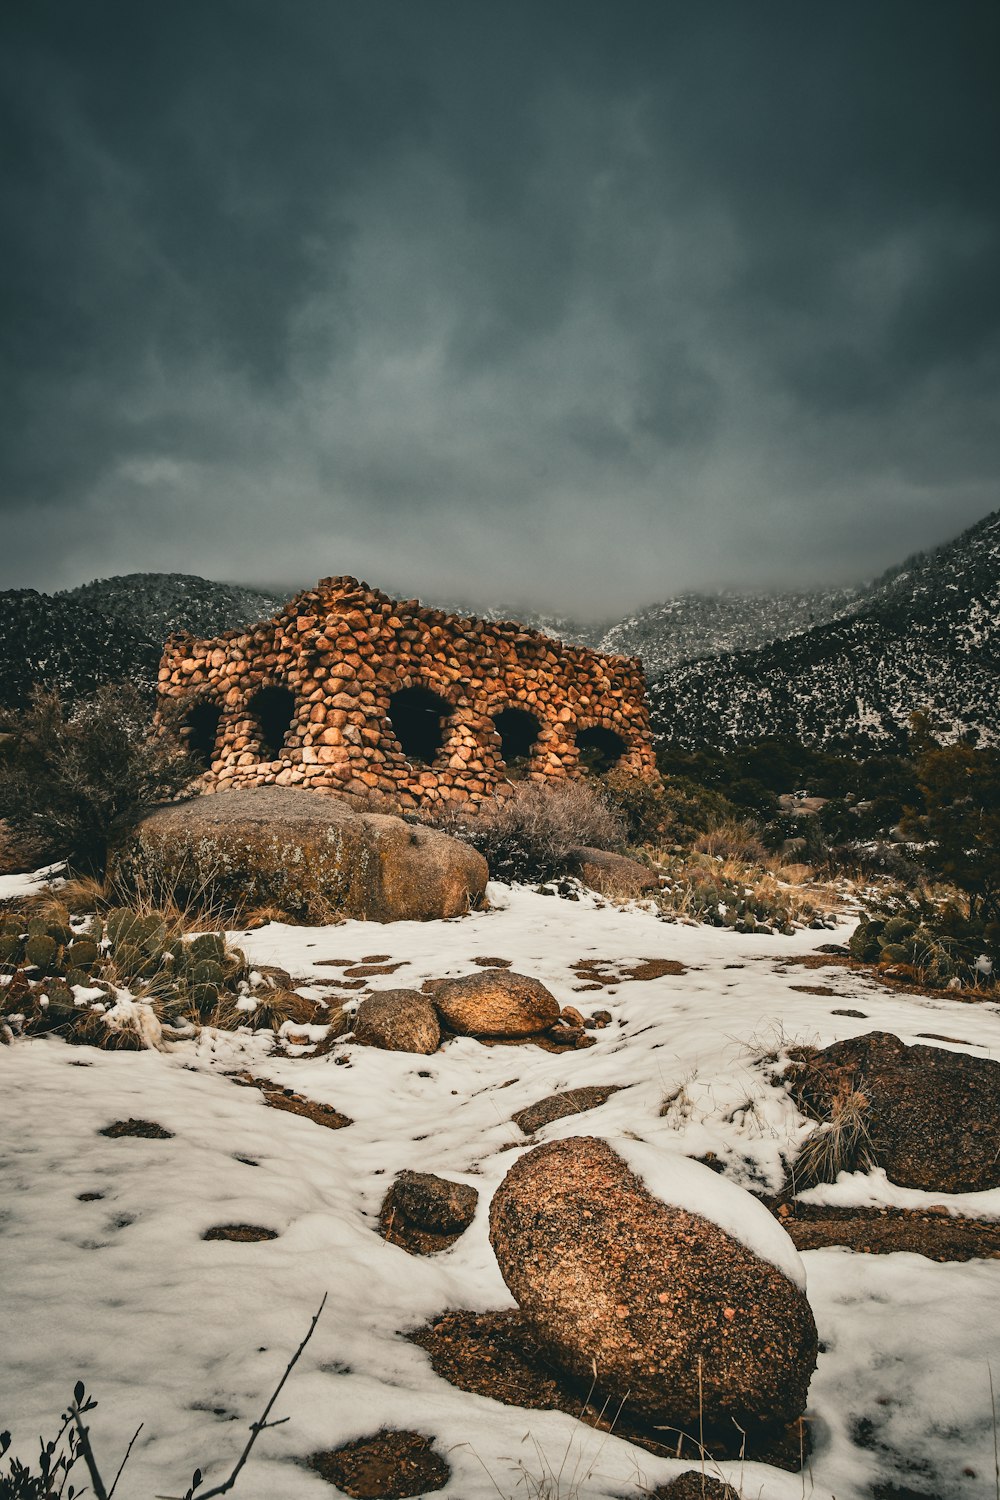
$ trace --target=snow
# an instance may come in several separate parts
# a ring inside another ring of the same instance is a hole
[[[806,1275],[802,1260],[790,1238],[764,1206],[734,1184],[705,1166],[673,1151],[659,1150],[645,1143],[621,1137],[609,1142],[651,1193],[661,1201],[707,1218],[750,1249],[757,1257],[773,1264],[795,1285],[805,1291]]]
[[[0,905],[38,893],[44,889],[57,889],[65,870],[65,864],[61,862],[27,873],[0,875]]]
[[[777,1188],[786,1155],[810,1129],[773,1078],[785,1049],[887,1029],[912,1043],[938,1032],[978,1055],[1000,1056],[1000,1007],[891,992],[841,967],[809,972],[786,961],[850,930],[771,938],[662,922],[650,910],[491,885],[492,910],[447,923],[264,928],[231,936],[253,962],[287,968],[303,992],[322,993],[340,971],[322,962],[385,953],[402,965],[372,987],[418,987],[427,978],[471,972],[475,956],[500,956],[549,985],[561,1002],[612,1012],[594,1047],[567,1055],[456,1039],[430,1058],[343,1046],[321,1058],[273,1056],[263,1033],[210,1033],[162,1051],[103,1053],[40,1037],[0,1048],[0,1286],[3,1290],[0,1420],[24,1458],[53,1427],[79,1377],[100,1403],[91,1422],[96,1447],[111,1474],[139,1422],[145,1423],[118,1492],[127,1497],[182,1493],[196,1463],[216,1482],[231,1464],[325,1292],[328,1306],[274,1413],[291,1420],[262,1436],[234,1492],[242,1500],[318,1500],[332,1490],[296,1460],[385,1426],[410,1426],[432,1435],[453,1468],[445,1500],[513,1496],[548,1467],[577,1475],[579,1500],[635,1496],[689,1467],[581,1427],[565,1414],[521,1411],[457,1390],[433,1374],[426,1354],[400,1336],[453,1306],[483,1310],[513,1306],[488,1244],[488,1201],[514,1160],[535,1141],[587,1134],[608,1140],[663,1198],[701,1193],[704,1169],[685,1160],[714,1151],[731,1181],[713,1178],[703,1208],[774,1262],[804,1275],[824,1345],[809,1397],[814,1450],[806,1477],[747,1462],[717,1467],[755,1500],[867,1500],[875,1485],[892,1483],[945,1500],[994,1494],[987,1361],[1000,1301],[1000,1262],[939,1265],[909,1254],[871,1257],[833,1249],[794,1254],[780,1230],[733,1183]],[[375,1222],[384,1191],[401,1168],[436,1172],[479,1189],[475,1223],[448,1252],[419,1259],[377,1237]],[[557,1089],[612,1082],[625,1086],[597,1110],[552,1122],[529,1141],[510,1118]],[[686,973],[584,993],[571,964],[588,956],[623,962],[663,956],[689,965]],[[243,1069],[338,1109],[354,1122],[338,1132],[266,1106],[262,1094],[225,1076]],[[876,1174],[825,1188],[826,1201],[900,1202],[902,1191]],[[155,1121],[174,1133],[170,1139],[106,1138],[99,1130],[129,1116]],[[255,1223],[278,1232],[269,1242],[203,1241],[210,1226]],[[953,1211],[997,1213],[996,1194],[932,1196]],[[802,983],[830,988],[832,996],[802,993]]]

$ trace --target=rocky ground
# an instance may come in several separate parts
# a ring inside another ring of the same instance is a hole
[[[633,1164],[656,1159],[659,1184],[684,1177],[695,1157],[761,1201],[737,1196],[732,1231],[746,1244],[765,1208],[797,1245],[820,1346],[801,1439],[806,1468],[787,1450],[711,1460],[706,1473],[762,1500],[989,1497],[996,1493],[990,1379],[1000,1301],[1000,1188],[954,1192],[898,1186],[877,1168],[793,1195],[785,1169],[816,1124],[801,1114],[779,1075],[791,1052],[881,1032],[951,1055],[994,1058],[1000,1053],[1000,1006],[897,991],[817,950],[851,930],[766,937],[662,922],[649,910],[491,885],[492,909],[449,922],[265,928],[232,936],[253,962],[286,968],[302,993],[359,1002],[370,989],[432,993],[428,982],[502,967],[540,980],[561,1004],[602,1020],[585,1033],[594,1045],[556,1051],[452,1036],[428,1056],[341,1043],[314,1057],[308,1032],[290,1022],[278,1047],[263,1034],[211,1032],[165,1051],[107,1053],[40,1037],[0,1048],[0,1280],[3,1290],[0,1420],[26,1458],[52,1430],[79,1377],[100,1403],[91,1420],[95,1445],[112,1475],[133,1431],[144,1423],[119,1490],[122,1495],[181,1494],[196,1463],[216,1482],[229,1467],[325,1293],[325,1311],[275,1410],[290,1420],[263,1435],[236,1487],[243,1500],[351,1493],[440,1493],[455,1500],[520,1495],[590,1499],[658,1494],[692,1466],[693,1448],[657,1442],[604,1402],[581,1424],[559,1373],[505,1345],[518,1312],[489,1240],[490,1204],[511,1168],[537,1145],[593,1136]],[[419,1234],[403,1233],[406,1214],[426,1217],[426,1181],[402,1173],[444,1176],[456,1189]],[[571,1248],[586,1266],[586,1228]],[[571,1091],[576,1114],[550,1100]],[[366,990],[345,976],[366,968]]]

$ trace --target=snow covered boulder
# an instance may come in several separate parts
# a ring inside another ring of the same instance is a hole
[[[137,878],[175,890],[180,900],[206,890],[225,907],[270,906],[309,920],[329,921],[331,913],[371,921],[426,920],[456,917],[482,904],[489,872],[484,858],[469,846],[438,831],[409,824],[394,816],[358,812],[334,796],[285,787],[266,786],[205,795],[162,807],[143,820],[126,846],[115,855],[115,868],[124,880]]]
[[[800,1049],[797,1068],[790,1080],[794,1098],[811,1114],[828,1123],[827,1134],[835,1134],[847,1100],[853,1103],[862,1128],[854,1147],[899,1186],[948,1193],[984,1191],[1000,1186],[1000,1061],[924,1045],[908,1045],[891,1033],[874,1032],[817,1050]],[[832,1167],[863,1167],[866,1162],[832,1159]]]
[[[400,1051],[428,1055],[436,1051],[440,1042],[440,1029],[436,1012],[428,997],[417,990],[391,989],[374,993],[362,1001],[354,1021],[354,1040],[360,1044],[392,1051]]]
[[[817,1353],[817,1329],[805,1295],[802,1262],[784,1230],[755,1198],[700,1164],[625,1138],[611,1145],[592,1137],[575,1137],[542,1145],[521,1156],[496,1192],[490,1210],[490,1239],[502,1274],[542,1347],[567,1374],[589,1385],[596,1365],[598,1391],[654,1424],[698,1434],[700,1419],[707,1434],[732,1435],[734,1421],[757,1434],[784,1426],[802,1413]]]
[[[560,1003],[540,981],[507,969],[490,969],[458,978],[439,981],[431,997],[447,1027],[458,1034],[479,1037],[522,1037],[545,1031],[559,1020]]]

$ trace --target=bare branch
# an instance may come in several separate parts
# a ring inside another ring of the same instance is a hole
[[[108,1495],[108,1500],[112,1500],[117,1485],[126,1464],[135,1442],[139,1435],[144,1424],[140,1423],[127,1448]]]
[[[288,1363],[260,1418],[250,1426],[250,1436],[231,1473],[224,1482],[198,1496],[196,1500],[210,1500],[214,1497],[227,1493],[234,1485],[260,1433],[268,1428],[279,1425],[288,1419],[280,1419],[274,1422],[268,1422],[267,1418],[291,1372],[311,1339],[327,1301],[328,1293],[326,1293],[311,1321],[310,1327]],[[181,1500],[181,1497],[158,1496],[156,1500]],[[110,1500],[103,1493],[96,1500]]]

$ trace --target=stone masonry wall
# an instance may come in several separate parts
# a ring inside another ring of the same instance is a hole
[[[616,765],[637,776],[656,777],[643,675],[639,661],[572,647],[513,623],[488,623],[394,601],[350,577],[337,577],[297,596],[274,621],[205,641],[175,634],[166,644],[159,675],[160,711],[176,699],[184,734],[206,767],[206,791],[277,783],[357,796],[383,794],[406,807],[482,799],[508,789],[511,776],[546,782]]]

